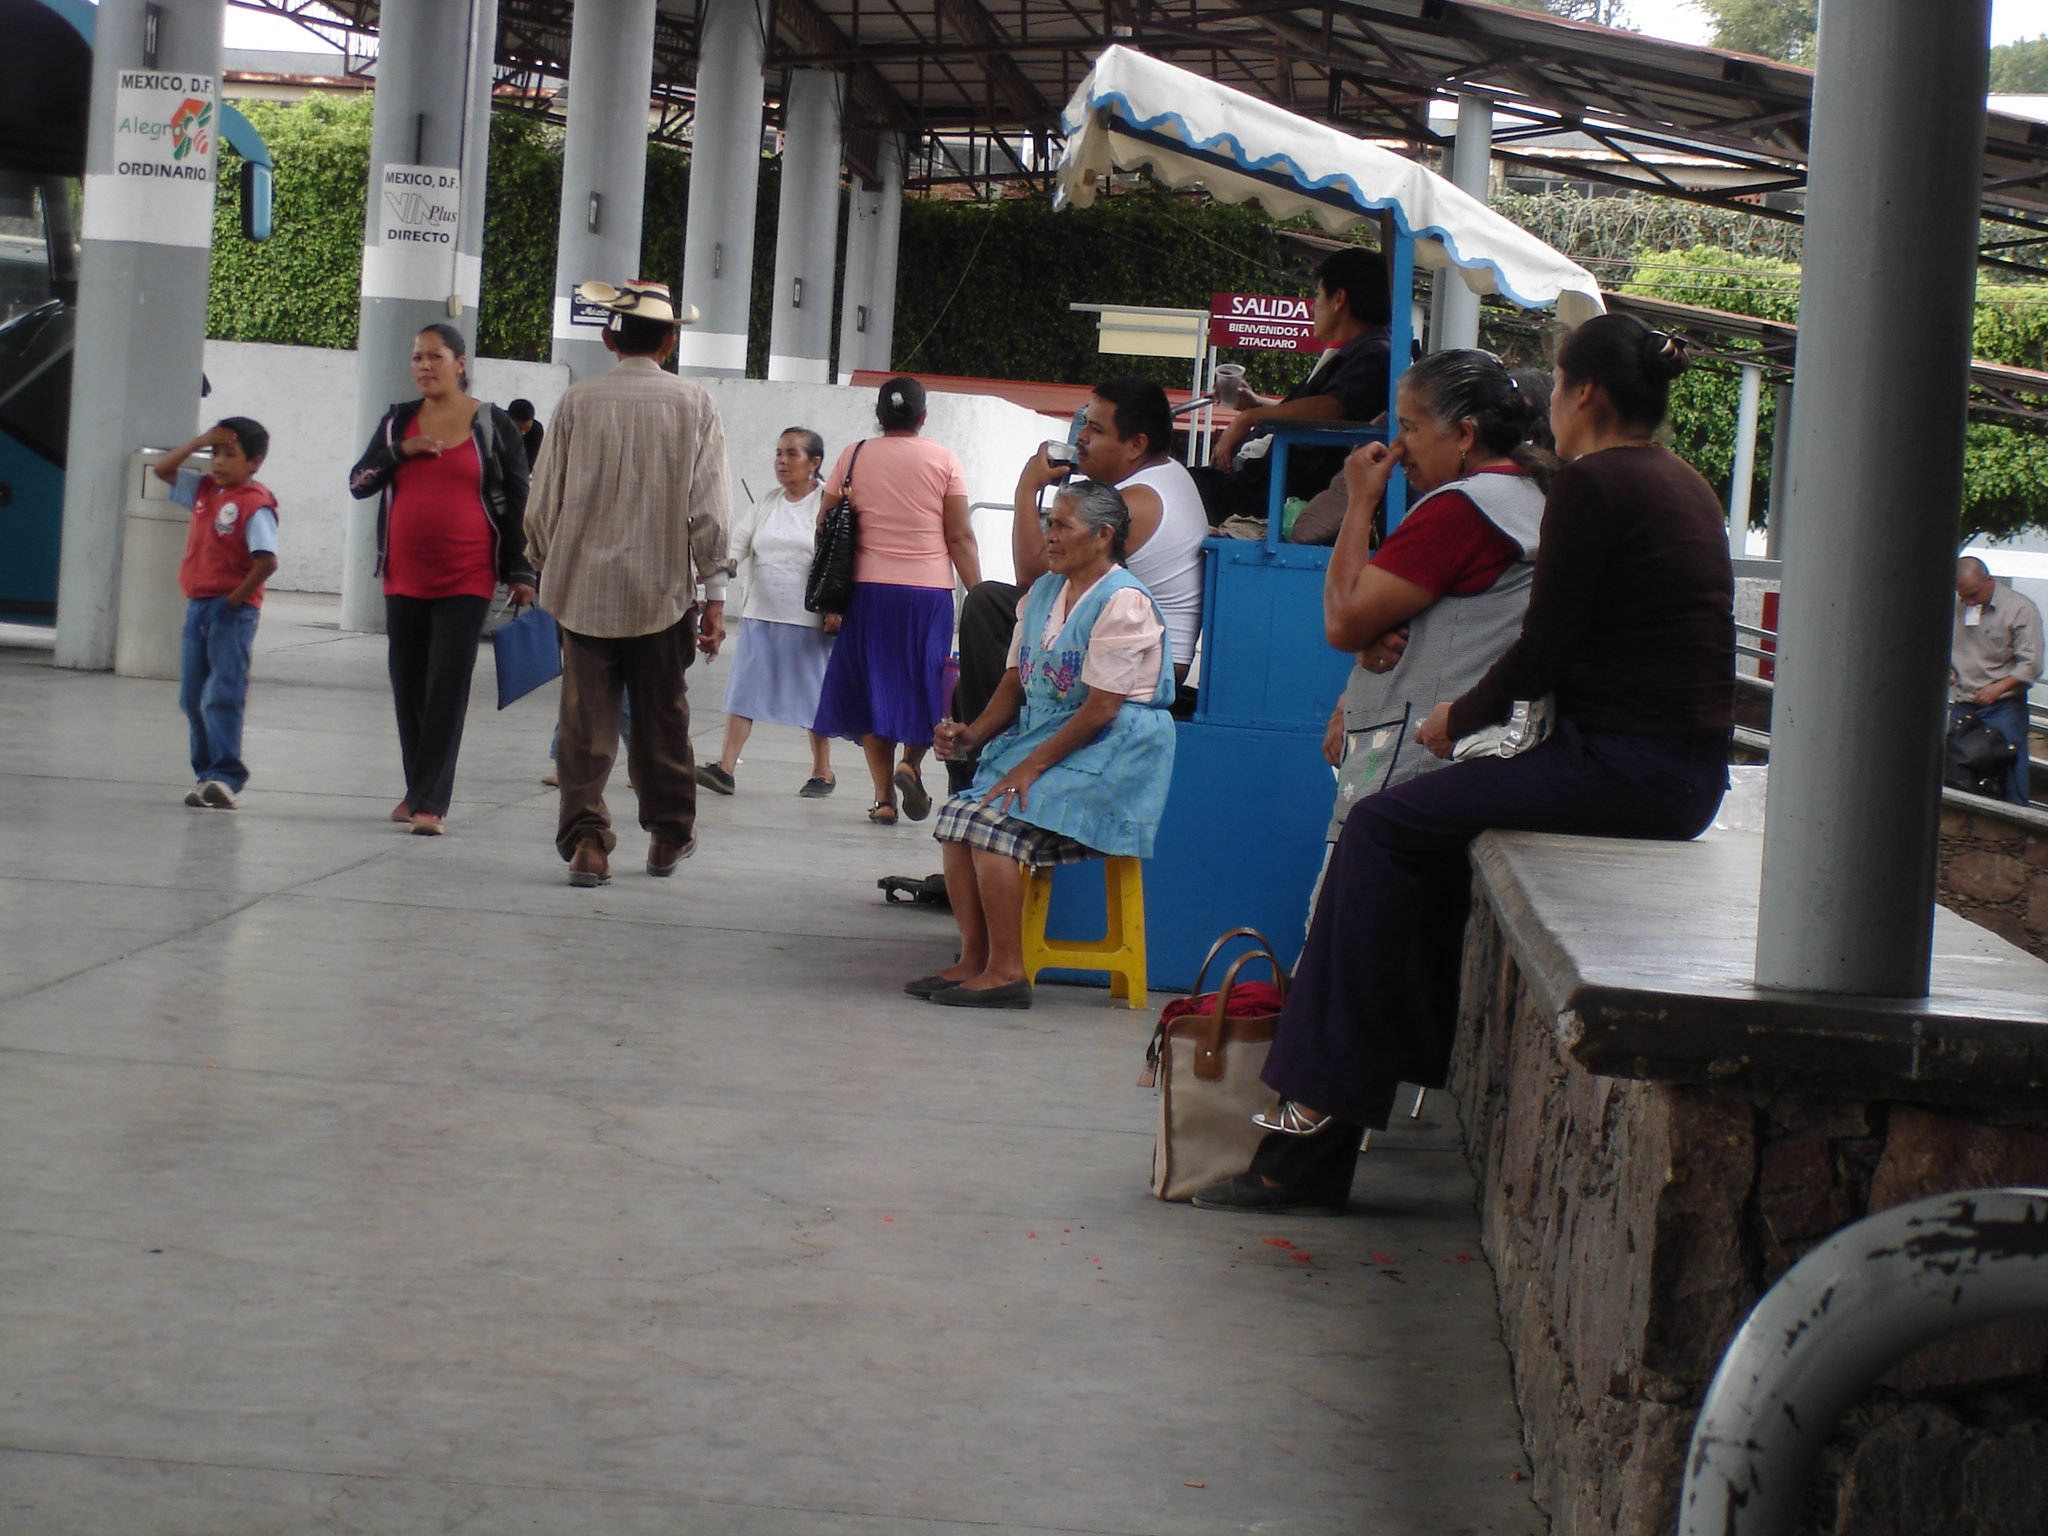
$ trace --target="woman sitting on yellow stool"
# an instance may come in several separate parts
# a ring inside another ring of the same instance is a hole
[[[942,807],[934,833],[943,846],[946,886],[960,934],[961,958],[954,966],[907,984],[905,991],[951,1007],[1029,1008],[1032,994],[1022,956],[1023,869],[1115,856],[1148,858],[1166,800],[1174,752],[1172,672],[1166,660],[1164,621],[1149,591],[1123,568],[1129,513],[1115,488],[1082,481],[1059,490],[1044,523],[1048,569],[1024,600],[1012,645],[1010,669],[987,707],[972,724],[939,723],[934,744],[942,758],[981,745],[976,781]]]

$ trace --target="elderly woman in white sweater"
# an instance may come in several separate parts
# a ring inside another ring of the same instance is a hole
[[[725,737],[718,762],[696,766],[697,782],[718,794],[733,795],[740,754],[757,720],[806,729],[812,754],[811,775],[796,793],[807,799],[830,796],[836,784],[829,758],[829,739],[810,731],[840,619],[809,612],[802,599],[814,548],[824,444],[819,434],[793,427],[781,433],[773,461],[778,487],[763,497],[732,533],[731,553],[746,581],[746,594],[724,695]]]

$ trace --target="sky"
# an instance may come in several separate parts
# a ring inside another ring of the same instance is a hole
[[[312,34],[283,18],[230,7],[225,26],[226,43],[230,48],[288,51],[320,51],[323,46]],[[1705,16],[1684,0],[1628,0],[1636,26],[1645,33],[1687,43],[1706,43],[1710,28]],[[2048,0],[1993,0],[1992,41],[1997,44],[2048,33]]]

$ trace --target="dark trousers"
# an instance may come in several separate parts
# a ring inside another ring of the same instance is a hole
[[[1009,645],[1016,625],[1023,590],[1012,584],[985,580],[972,589],[963,602],[958,622],[959,673],[952,700],[951,718],[964,724],[975,720],[991,701],[1006,672]],[[971,760],[946,762],[950,793],[963,793],[972,782],[976,764]]]
[[[1949,729],[1952,733],[1962,719],[1975,716],[2017,747],[2018,752],[2004,785],[2004,799],[2024,806],[2030,803],[2029,730],[2028,691],[2020,690],[1989,706],[1980,706],[1966,702],[1951,702],[1949,709]]]
[[[1710,825],[1726,786],[1725,738],[1655,738],[1586,729],[1563,719],[1550,741],[1521,757],[1456,763],[1356,803],[1347,819],[1326,875],[1263,1077],[1280,1095],[1364,1129],[1385,1127],[1400,1082],[1440,1087],[1446,1078],[1456,1020],[1463,938],[1472,885],[1467,848],[1478,832],[1494,829],[1674,840],[1690,839]]]
[[[406,784],[405,800],[414,813],[445,816],[451,803],[455,770],[465,725],[473,670],[490,599],[470,595],[425,599],[386,595],[388,663]]]
[[[694,659],[695,608],[674,626],[656,633],[627,637],[589,637],[561,628],[563,664],[556,765],[560,794],[557,847],[566,862],[585,837],[596,837],[608,854],[617,843],[603,794],[618,753],[623,699],[630,689],[634,719],[627,745],[629,772],[640,807],[640,825],[686,846],[694,834],[696,791],[685,674]]]

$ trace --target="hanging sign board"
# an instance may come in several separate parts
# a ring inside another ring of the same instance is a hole
[[[1212,346],[1278,351],[1318,352],[1326,349],[1315,337],[1311,299],[1283,296],[1214,293],[1210,307],[1209,338]]]
[[[84,238],[207,248],[212,238],[218,108],[217,77],[208,74],[136,69],[118,72],[115,94],[111,168],[85,177]]]
[[[440,300],[461,289],[455,246],[461,206],[461,175],[455,167],[386,163],[376,184],[371,239],[364,252],[362,293],[369,298]]]

